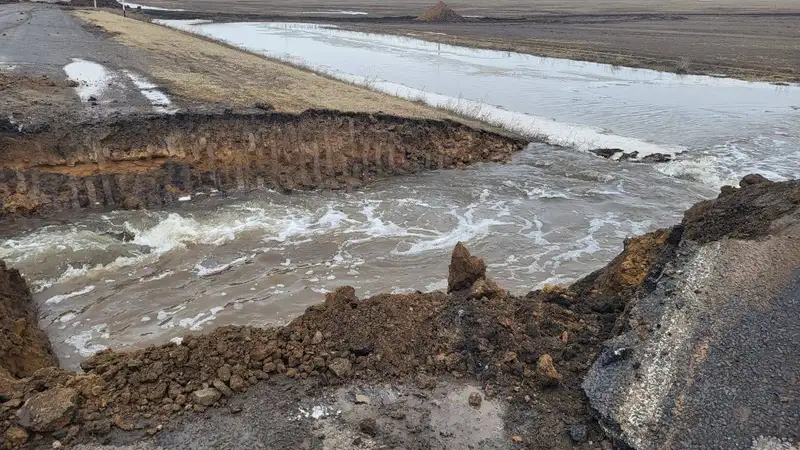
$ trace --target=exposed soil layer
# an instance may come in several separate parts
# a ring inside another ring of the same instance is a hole
[[[416,384],[419,389],[431,389],[444,377],[478,380],[487,398],[501,397],[508,406],[503,418],[508,441],[531,448],[592,448],[605,438],[593,417],[581,386],[592,363],[604,367],[630,356],[623,350],[617,352],[605,341],[621,332],[647,333],[646,323],[631,320],[636,300],[662,289],[665,278],[674,278],[681,257],[699,242],[722,243],[733,237],[758,238],[760,233],[741,234],[743,229],[775,229],[776,224],[798,223],[800,182],[770,183],[749,178],[740,189],[726,189],[719,199],[699,204],[711,215],[697,215],[690,210],[681,225],[628,240],[622,253],[604,268],[567,287],[551,286],[520,296],[511,295],[486,276],[486,265],[459,243],[451,256],[448,293],[439,292],[387,295],[358,299],[352,287],[342,287],[283,328],[222,327],[207,335],[185,337],[183,341],[126,353],[102,352],[82,362],[85,376],[47,367],[9,387],[0,411],[5,446],[16,449],[36,434],[36,445],[47,445],[53,439],[74,444],[112,435],[129,432],[129,441],[160,432],[174,417],[203,413],[208,408],[226,404],[255,385],[285,386],[290,378],[312,390],[355,383],[403,382]],[[371,422],[359,425],[363,436],[376,436]],[[765,202],[780,192],[781,213],[774,213],[774,204]],[[736,224],[724,229],[698,225],[721,222]],[[18,291],[14,301],[31,302],[25,291]],[[790,269],[798,261],[778,260]],[[407,448],[421,448],[412,440]]]
[[[482,161],[503,162],[524,145],[520,140],[472,128],[456,122],[405,118],[378,114],[344,113],[329,111],[308,111],[298,115],[282,113],[204,114],[186,113],[163,116],[145,116],[77,125],[55,125],[48,129],[29,133],[12,129],[0,133],[0,216],[42,214],[68,209],[93,208],[157,208],[168,205],[193,192],[214,190],[223,191],[274,188],[286,191],[301,189],[350,189],[377,178],[434,169],[455,168]]]
[[[48,339],[45,333],[39,329],[36,308],[27,285],[17,270],[7,268],[4,262],[0,260],[0,385],[4,385],[7,380],[9,376],[18,378],[29,377],[40,368],[57,365],[57,360],[53,353]],[[8,387],[4,386],[3,391]]]

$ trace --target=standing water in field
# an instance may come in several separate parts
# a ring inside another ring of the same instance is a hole
[[[800,165],[800,86],[780,86],[704,76],[691,76],[513,53],[444,45],[410,38],[345,31],[329,26],[293,23],[211,23],[199,21],[159,21],[166,25],[188,31],[389,93],[439,106],[505,126],[553,144],[582,150],[615,149],[642,157],[652,153],[673,154],[684,151],[675,161],[657,168],[667,175],[704,182],[716,187],[733,182],[745,173],[758,172],[774,180],[796,176]]]

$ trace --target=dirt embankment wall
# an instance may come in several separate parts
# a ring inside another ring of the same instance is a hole
[[[396,116],[326,111],[308,111],[301,114],[271,113],[247,114],[203,114],[191,113],[121,119],[117,121],[61,126],[31,133],[8,128],[0,133],[0,216],[42,214],[59,210],[89,208],[156,208],[166,206],[193,192],[214,190],[225,191],[271,188],[286,191],[316,189],[348,189],[385,176],[414,173],[424,170],[460,167],[480,161],[504,162],[525,142],[450,121],[402,118]]]
[[[57,365],[57,360],[54,355],[46,335],[38,326],[36,306],[32,299],[30,290],[18,271],[14,269],[7,269],[5,262],[0,259],[0,394],[6,391],[7,385],[15,378],[29,377],[40,368]]]

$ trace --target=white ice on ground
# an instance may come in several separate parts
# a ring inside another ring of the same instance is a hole
[[[139,91],[153,106],[155,111],[163,113],[173,113],[178,110],[172,106],[172,103],[168,96],[161,91],[156,85],[143,76],[127,70],[123,72],[128,76]],[[184,201],[191,200],[191,196],[186,197],[181,197],[178,201]]]
[[[323,10],[319,11],[313,11],[301,12],[301,14],[331,14],[352,15],[368,15],[368,13],[360,11],[342,10]]]
[[[134,3],[128,2],[124,2],[117,0],[119,4],[125,4],[126,8],[135,9],[139,8],[143,10],[164,11],[185,11],[185,9],[178,9],[150,6]]]
[[[77,58],[73,58],[72,63],[66,65],[63,69],[70,80],[76,81],[79,85],[75,88],[82,101],[87,101],[91,97],[99,98],[108,87],[113,76],[105,67],[97,63]]]

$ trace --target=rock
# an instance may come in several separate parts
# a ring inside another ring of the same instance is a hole
[[[314,336],[311,341],[312,345],[317,345],[323,342],[323,336],[322,332],[318,330],[314,335]]]
[[[225,364],[217,370],[217,375],[220,380],[226,383],[230,381],[232,375],[231,373],[231,369],[230,365],[226,364]]]
[[[421,389],[432,389],[436,387],[437,382],[436,378],[432,376],[425,373],[418,373],[414,379],[416,386]]]
[[[63,446],[61,442],[57,440],[53,442],[51,446],[53,450],[60,449],[63,447]]]
[[[569,434],[571,439],[576,443],[580,443],[584,441],[587,437],[587,426],[582,424],[572,424],[569,428]]]
[[[208,388],[194,391],[191,397],[196,404],[207,407],[212,405],[220,399],[221,393],[217,389],[213,388]]]
[[[6,431],[5,436],[5,443],[7,448],[19,448],[23,446],[27,441],[29,437],[28,433],[25,429],[18,427],[11,427]]]
[[[513,435],[511,439],[514,443],[522,443],[523,439],[522,436],[518,435]]]
[[[370,399],[366,395],[360,394],[355,394],[355,403],[358,404],[368,404],[370,403]]]
[[[71,423],[77,406],[78,393],[75,389],[58,387],[39,393],[28,399],[17,413],[20,425],[27,429],[39,432],[51,432],[65,427]]]
[[[506,290],[503,288],[493,280],[488,278],[486,279],[479,279],[473,284],[468,295],[468,298],[481,298],[485,297],[489,298],[502,297],[506,295]]]
[[[370,417],[362,420],[359,424],[359,428],[361,432],[367,435],[372,437],[376,436],[378,431],[377,427],[377,423],[375,419]]]
[[[266,373],[268,374],[273,373],[277,371],[277,365],[273,362],[268,362],[263,365],[263,366],[262,370]]]
[[[772,183],[772,181],[759,174],[748,174],[741,179],[739,184],[741,188],[742,187],[758,184],[765,183]]]
[[[349,304],[358,302],[358,299],[355,294],[355,289],[350,286],[344,286],[337,288],[334,292],[326,294],[325,304],[334,307],[334,308]]]
[[[549,354],[544,354],[537,359],[536,370],[537,378],[540,383],[545,386],[552,386],[560,383],[561,379],[554,365],[552,358]]]
[[[237,375],[232,375],[230,379],[230,388],[234,391],[239,392],[243,392],[248,388],[247,382],[245,382],[243,378]]]
[[[468,401],[469,405],[473,407],[478,408],[481,406],[482,402],[482,398],[481,394],[477,392],[474,392],[469,394]]]
[[[217,389],[223,396],[228,397],[232,396],[234,394],[233,393],[232,389],[227,386],[223,381],[219,379],[215,379],[212,383],[213,387]]]
[[[451,262],[449,267],[448,288],[448,292],[469,289],[477,280],[485,278],[486,266],[482,259],[471,255],[464,243],[458,242],[453,251],[451,257]]]
[[[352,371],[352,366],[351,362],[347,359],[343,358],[337,358],[328,363],[328,367],[337,377],[341,378],[345,378],[351,375]]]

